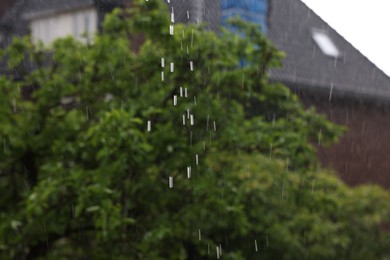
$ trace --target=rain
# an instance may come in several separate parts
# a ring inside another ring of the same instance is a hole
[[[161,0],[107,1],[5,0],[0,5],[0,135],[3,140],[3,150],[0,154],[0,259],[54,259],[58,258],[113,259],[386,259],[390,256],[388,224],[390,220],[389,129],[390,78],[384,65],[374,60],[348,39],[348,31],[339,31],[336,23],[309,0]]]

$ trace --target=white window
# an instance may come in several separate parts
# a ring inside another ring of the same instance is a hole
[[[97,27],[98,17],[96,9],[92,8],[88,9],[77,10],[70,12],[62,13],[50,16],[43,17],[39,17],[31,20],[31,29],[32,37],[34,41],[42,41],[46,45],[51,44],[55,39],[68,36],[74,36],[78,41],[86,42],[90,40],[93,35],[97,31]]]
[[[340,52],[337,48],[336,46],[326,32],[319,30],[313,30],[312,32],[312,36],[314,40],[324,54],[328,56],[334,57],[336,58],[340,56]]]

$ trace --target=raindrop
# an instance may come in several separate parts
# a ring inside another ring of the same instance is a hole
[[[197,104],[196,97],[194,97],[194,104],[196,107]]]
[[[255,240],[255,251],[258,252],[258,249],[257,240]]]
[[[218,131],[216,129],[216,123],[217,122],[213,121],[214,131]]]
[[[193,61],[190,61],[190,71],[193,71]]]
[[[190,125],[194,125],[194,117],[191,113],[190,118]]]
[[[171,22],[174,23],[175,22],[174,13],[174,9],[172,6],[171,18]]]
[[[217,259],[221,258],[220,257],[219,246],[216,247]]]
[[[183,88],[181,86],[179,90],[180,90],[180,97],[183,97]]]
[[[196,165],[199,165],[199,158],[198,154],[196,154],[195,159]]]
[[[183,125],[186,125],[186,118],[185,114],[181,117],[183,117]]]
[[[173,177],[169,176],[169,188],[173,188]]]
[[[174,35],[174,26],[172,25],[170,25],[170,35]]]
[[[188,166],[187,169],[187,178],[190,179],[191,177],[191,166]]]
[[[187,88],[185,88],[184,91],[184,96],[187,97],[188,97]]]
[[[331,85],[329,96],[329,103],[331,101],[333,89],[333,82]]]
[[[173,98],[173,105],[176,106],[177,104],[177,95],[174,95]]]
[[[191,48],[193,48],[193,44],[194,34],[194,30],[192,30],[191,35]]]
[[[164,71],[162,71],[161,74],[161,80],[164,81]]]
[[[163,58],[161,58],[161,67],[165,67],[165,59]]]
[[[170,72],[174,72],[174,64],[172,61],[170,64]]]
[[[150,132],[151,130],[151,123],[150,119],[147,123],[147,131]]]
[[[319,147],[321,143],[322,133],[322,129],[320,129],[318,136],[318,145]]]

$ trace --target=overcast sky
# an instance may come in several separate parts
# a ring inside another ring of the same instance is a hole
[[[360,51],[388,75],[390,75],[390,0],[301,0],[305,3],[319,15],[324,20]]]

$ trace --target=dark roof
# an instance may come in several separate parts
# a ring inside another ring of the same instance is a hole
[[[370,97],[377,99],[390,99],[390,78],[378,68],[300,0],[269,0],[269,7],[267,29],[267,36],[278,48],[286,53],[286,57],[283,61],[283,67],[279,69],[271,69],[269,72],[271,81],[280,81],[291,87],[311,90],[315,92],[323,91],[328,93],[332,90],[333,95],[348,95]],[[220,0],[170,0],[171,4],[174,8],[176,22],[191,22],[196,23],[197,18],[209,24],[209,28],[217,31],[221,23],[220,8]],[[340,56],[336,58],[326,56],[319,48],[312,38],[312,29],[319,29],[324,31],[334,43],[340,52]],[[187,9],[190,13],[190,19],[187,18]]]
[[[279,69],[273,69],[269,71],[271,80],[280,81],[291,87],[297,87],[317,91],[331,91],[335,94],[345,94],[369,97],[377,99],[384,98],[390,100],[390,78],[379,69],[300,0],[269,0],[269,6],[267,32],[267,36],[278,48],[286,53],[286,57],[283,61],[283,67]],[[101,8],[123,4],[127,0],[17,0],[13,7],[5,14],[1,21],[3,25],[13,26],[13,30],[21,34],[25,34],[27,29],[26,23],[19,17],[31,18],[37,16],[97,5]],[[217,31],[221,23],[220,0],[170,0],[169,8],[174,8],[175,22],[206,22],[210,29]],[[340,57],[334,58],[324,55],[312,38],[312,29],[320,29],[327,33],[340,51]],[[186,12],[189,11],[189,19]]]
[[[334,94],[344,94],[371,97],[378,99],[386,98],[390,100],[390,78],[371,62],[300,0],[272,0],[269,12],[269,22],[267,30],[268,38],[280,49],[286,53],[286,57],[283,61],[283,67],[280,69],[270,69],[270,79],[277,81],[281,81],[291,86],[299,86],[319,90],[326,90],[329,94],[331,87]],[[341,53],[340,58],[334,58],[324,55],[312,38],[312,29],[319,29],[324,30],[340,51]]]
[[[24,4],[23,18],[28,19],[34,18],[34,17],[38,16],[54,14],[59,12],[63,12],[69,10],[84,8],[89,7],[94,5],[94,1],[90,0],[68,0],[64,1],[52,0],[29,0]]]

